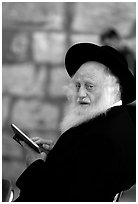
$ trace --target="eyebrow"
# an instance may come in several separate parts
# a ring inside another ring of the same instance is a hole
[[[86,77],[88,78],[82,80],[86,83],[92,84],[95,84],[95,80],[90,79],[92,78]],[[73,82],[76,83],[81,83],[81,81],[78,77],[77,79],[73,79]]]

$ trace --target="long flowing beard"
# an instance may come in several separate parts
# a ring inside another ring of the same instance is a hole
[[[88,120],[89,118],[88,113],[89,113],[88,109],[90,108],[84,109],[81,107],[76,106],[78,105],[74,105],[73,103],[68,105],[67,106],[65,111],[65,115],[60,125],[60,128],[62,133],[71,128],[72,127],[76,126]]]
[[[61,133],[63,133],[69,129],[76,126],[80,125],[80,124],[96,117],[103,113],[106,114],[107,110],[111,109],[110,108],[113,104],[115,100],[115,99],[114,95],[108,93],[111,93],[107,91],[104,91],[102,96],[99,100],[98,102],[94,103],[91,105],[86,106],[84,105],[79,105],[75,103],[75,100],[71,100],[69,104],[66,107],[64,116],[62,121],[61,122],[60,127]]]

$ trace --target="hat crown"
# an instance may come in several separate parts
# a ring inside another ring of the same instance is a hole
[[[95,44],[89,43],[80,43],[73,45],[67,52],[65,58],[65,66],[68,73],[70,77],[72,77],[80,67],[83,64],[89,61],[95,61],[105,65],[106,66],[111,70],[112,74],[116,76],[119,80],[122,90],[121,98],[122,98],[124,104],[130,103],[134,101],[136,97],[136,84],[134,76],[131,73],[128,68],[128,65],[126,60],[119,51],[118,51],[111,47],[106,45],[104,46],[100,46]]]
[[[105,46],[101,46],[101,48],[105,49],[109,52],[111,53],[109,54],[115,55],[113,56],[117,58],[117,61],[118,59],[121,63],[125,64],[123,65],[127,67],[125,68],[128,68],[128,64],[124,56],[118,51],[112,47],[111,47],[107,45],[103,45]]]

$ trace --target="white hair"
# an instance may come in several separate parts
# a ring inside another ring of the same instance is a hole
[[[74,86],[73,83],[70,83],[68,87],[67,85],[65,88],[65,90],[68,100],[68,104],[66,107],[65,111],[65,115],[60,125],[60,128],[62,133],[74,126],[76,126],[90,119],[94,118],[103,113],[106,114],[107,110],[109,110],[113,104],[120,100],[121,96],[121,93],[120,86],[118,78],[111,73],[109,69],[105,69],[106,78],[105,83],[105,87],[107,87],[103,89],[102,97],[100,101],[92,107],[91,106],[85,109],[83,109],[80,107],[76,106],[75,99],[75,93],[76,91]]]

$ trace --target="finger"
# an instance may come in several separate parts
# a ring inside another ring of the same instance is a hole
[[[47,150],[51,150],[54,146],[54,145],[43,144],[42,147]]]
[[[45,161],[47,154],[45,152],[41,152],[41,156]]]
[[[53,140],[49,139],[45,139],[38,137],[32,137],[34,138],[30,138],[35,142],[37,143],[41,143],[52,144],[53,142]]]
[[[24,148],[25,142],[24,141],[21,140],[19,141],[20,143]]]
[[[39,137],[39,140],[35,141],[37,144],[45,144],[49,145],[53,144],[53,141],[49,139],[40,139]]]
[[[36,141],[40,139],[39,137],[32,137],[31,139],[35,142]]]
[[[43,144],[42,147],[47,150],[51,149],[50,148],[50,146],[46,144]]]

